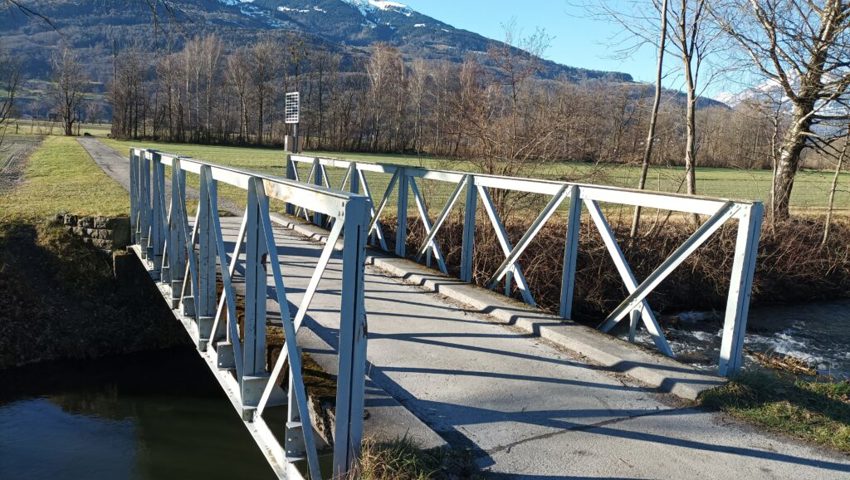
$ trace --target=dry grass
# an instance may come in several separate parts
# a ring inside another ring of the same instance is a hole
[[[367,480],[430,480],[481,479],[485,478],[477,471],[470,453],[447,448],[424,450],[407,437],[388,442],[364,441],[356,470],[349,474],[348,478]]]
[[[723,387],[705,392],[700,400],[703,406],[719,410],[772,431],[788,435],[850,454],[850,382],[834,382],[827,379],[814,379],[779,373],[763,372],[751,372],[743,374]]]
[[[835,225],[830,243],[821,247],[822,223],[798,219],[763,230],[752,297],[754,304],[792,303],[850,297],[850,226],[842,223]],[[723,228],[659,286],[649,298],[650,305],[658,312],[674,312],[678,310],[722,310],[725,306],[731,272],[737,225],[733,223]],[[601,238],[588,218],[582,224],[576,277],[574,319],[596,323],[628,295]],[[536,301],[545,309],[557,312],[560,295],[565,224],[552,221],[545,226],[519,260]],[[637,278],[644,278],[693,233],[695,227],[685,222],[671,221],[651,236],[621,241],[620,245]],[[474,281],[482,287],[504,258],[491,226],[485,219],[478,219],[476,231]],[[462,232],[461,219],[456,217],[444,225],[438,236],[451,273],[458,275]],[[424,237],[424,231],[417,218],[408,220],[410,234],[407,251],[416,251]],[[511,240],[515,245],[528,228],[529,220],[515,220],[505,225]],[[628,239],[628,225],[615,223],[614,228],[618,239]],[[386,222],[386,234],[392,248],[395,219]],[[515,287],[512,295],[519,298]]]

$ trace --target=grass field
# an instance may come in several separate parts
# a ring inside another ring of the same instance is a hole
[[[702,406],[721,410],[736,417],[767,429],[838,450],[846,454],[850,453],[850,383],[812,380],[779,373],[763,373],[752,372],[743,374],[723,387],[705,392],[701,398]]]
[[[0,222],[10,218],[44,219],[60,212],[70,212],[80,215],[127,215],[129,210],[129,197],[125,190],[105,174],[92,160],[75,138],[55,136],[50,136],[45,138],[42,144],[31,156],[24,171],[24,182],[7,194],[0,196]]]
[[[56,135],[60,136],[65,135],[61,121],[52,122],[44,120],[23,120],[11,119],[0,131],[1,135],[4,131],[8,135]],[[111,131],[111,124],[89,123],[84,123],[80,125],[79,134],[84,135],[87,133],[93,136],[106,137]],[[76,125],[73,133],[77,132]]]
[[[133,146],[146,147],[189,156],[221,164],[280,176],[284,175],[283,152],[278,149],[239,147],[228,147],[120,141],[104,139],[106,143],[123,153]],[[757,200],[766,201],[769,196],[771,181],[771,172],[764,170],[742,170],[700,167],[697,171],[697,192],[702,195],[739,200]],[[559,163],[530,166],[523,176],[627,187],[636,186],[639,170],[636,166],[609,164],[598,165],[585,163]],[[821,214],[825,208],[833,172],[807,170],[799,172],[792,199],[792,207],[797,214]],[[476,167],[469,162],[409,156],[316,152],[307,154],[371,162],[380,162],[464,171],[476,171]],[[684,169],[676,167],[654,167],[650,170],[648,189],[673,192],[680,188]],[[850,171],[841,175],[840,184],[844,186],[836,197],[836,209],[846,213],[850,211]],[[368,175],[368,181],[377,202],[390,179],[385,175]],[[447,196],[452,191],[452,186],[444,185],[420,185],[430,198]],[[338,186],[344,175],[344,171],[329,171],[332,185]],[[308,173],[306,165],[300,172],[302,176]]]

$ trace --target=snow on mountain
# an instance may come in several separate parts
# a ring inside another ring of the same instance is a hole
[[[358,8],[365,17],[370,12],[377,10],[386,11],[397,11],[408,16],[412,15],[413,11],[406,5],[398,2],[382,0],[342,0],[342,1]]]

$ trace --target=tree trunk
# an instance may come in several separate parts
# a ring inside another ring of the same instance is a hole
[[[641,167],[638,189],[643,190],[645,187],[655,138],[658,114],[662,92],[663,61],[666,41],[668,0],[664,0],[662,5],[660,38],[659,45],[654,98],[650,119],[649,130],[646,141]],[[641,207],[637,206],[635,209],[630,233],[630,237],[634,238],[638,234],[641,212]]]
[[[794,109],[794,122],[784,136],[773,181],[775,196],[773,203],[773,218],[778,221],[787,219],[790,214],[790,201],[795,178],[804,148],[806,147],[808,130],[811,124],[810,114],[813,108],[805,104],[795,104]]]
[[[849,126],[843,147],[838,159],[835,172],[831,186],[828,201],[827,210],[822,241],[820,246],[825,246],[829,239],[833,214],[834,212],[834,206],[838,183],[847,153],[850,146],[850,128]]]

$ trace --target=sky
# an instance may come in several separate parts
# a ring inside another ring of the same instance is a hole
[[[539,27],[544,29],[552,38],[549,49],[543,54],[544,58],[570,66],[598,70],[617,71],[631,74],[636,81],[654,83],[657,53],[652,46],[646,46],[624,58],[618,58],[617,52],[625,47],[624,40],[629,40],[622,27],[612,22],[598,19],[583,5],[596,4],[593,0],[486,0],[400,0],[415,10],[456,27],[472,31],[493,39],[504,39],[503,26],[514,18],[518,27],[527,34],[531,34]],[[682,89],[682,77],[673,73],[664,80],[666,88]],[[703,93],[707,96],[719,96],[725,88],[722,82],[715,82]],[[667,61],[671,67],[678,66],[674,58],[668,56]],[[609,5],[616,5],[617,0],[613,0]]]

